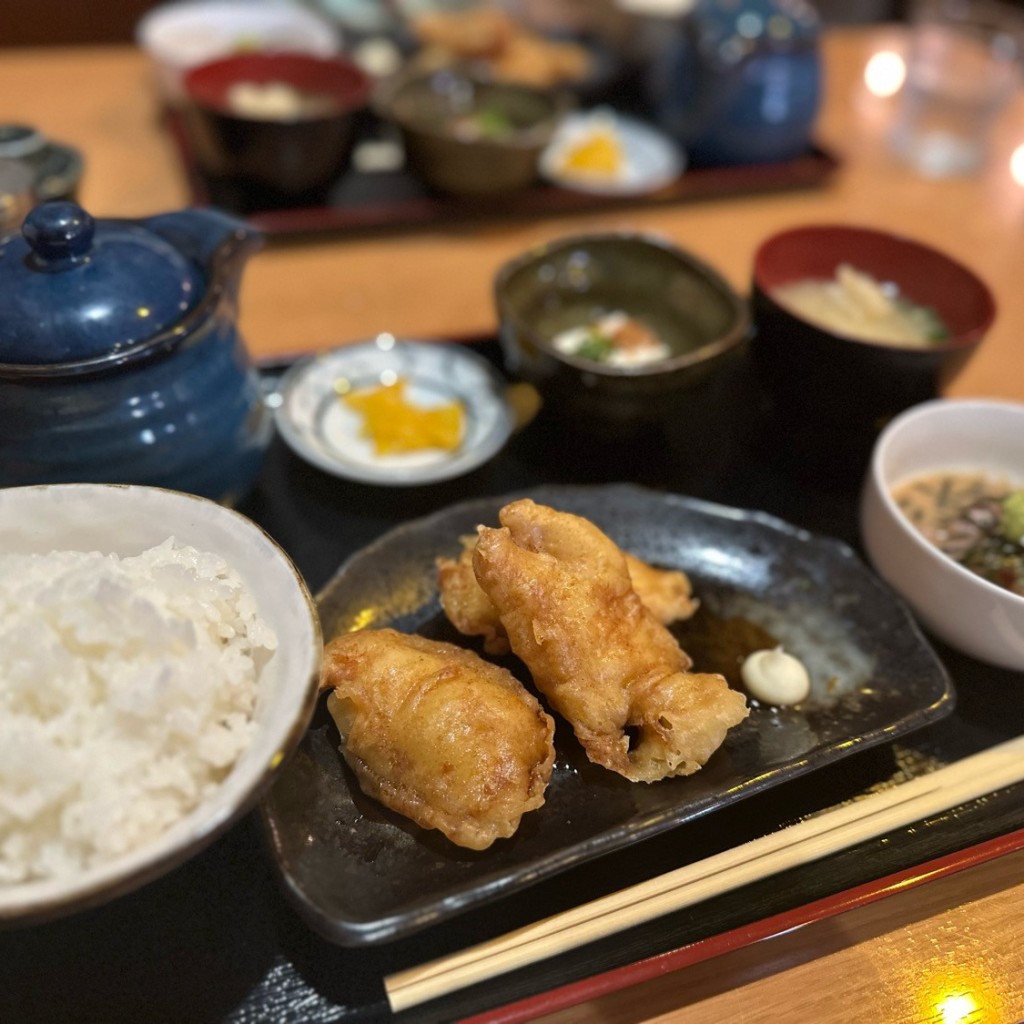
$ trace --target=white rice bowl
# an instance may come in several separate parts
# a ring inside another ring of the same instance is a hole
[[[167,771],[181,776],[181,788],[199,787],[199,802],[182,817],[160,812],[177,819],[129,850],[112,849],[82,865],[67,858],[57,842],[54,876],[0,883],[0,921],[25,922],[54,917],[105,901],[156,878],[199,851],[251,808],[307,728],[316,703],[322,653],[320,625],[313,599],[290,559],[258,526],[240,514],[203,498],[164,489],[125,485],[73,484],[0,489],[0,556],[45,555],[53,551],[97,552],[130,560],[169,541],[221,559],[242,581],[238,592],[217,580],[218,594],[230,590],[233,603],[210,628],[215,632],[239,630],[244,642],[224,645],[236,693],[209,708],[208,714],[233,725],[204,735],[202,761],[214,764],[214,776],[186,772],[171,756]],[[157,693],[181,700],[191,684],[187,672],[177,681],[169,671],[145,691],[140,716],[151,715],[139,735],[159,743],[148,704]],[[96,814],[104,805],[117,807],[116,785],[98,803],[82,802],[69,817]],[[40,684],[68,685],[68,678],[49,679],[59,661],[51,659],[41,676]],[[23,658],[30,647],[16,643],[32,619],[23,615],[21,630],[8,636]],[[87,702],[80,701],[61,729],[91,713]],[[215,574],[217,559],[200,558],[200,571]],[[251,651],[244,630],[249,630],[256,671],[244,672]],[[151,558],[164,565],[176,561],[163,549]],[[15,658],[0,667],[9,686]],[[0,784],[14,790],[0,763]],[[21,793],[31,820],[33,796]],[[127,799],[139,800],[138,786],[124,792]],[[120,699],[138,700],[137,688],[128,687],[129,697]],[[230,765],[220,780],[217,762]],[[35,594],[31,581],[24,582],[24,593]],[[154,630],[178,627],[155,621]],[[61,698],[72,707],[78,695]],[[56,764],[54,786],[62,785]],[[8,799],[7,812],[19,803]],[[26,692],[16,696],[25,707]],[[165,571],[182,574],[179,565]],[[129,659],[127,673],[136,671]],[[166,784],[167,772],[156,783]],[[43,690],[40,701],[51,699]]]

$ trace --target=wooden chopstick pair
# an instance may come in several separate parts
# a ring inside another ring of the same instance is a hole
[[[1024,737],[1018,737],[897,786],[879,791],[723,852],[440,959],[386,977],[385,988],[392,1011],[398,1012],[660,917],[747,884],[818,859],[1024,780]]]

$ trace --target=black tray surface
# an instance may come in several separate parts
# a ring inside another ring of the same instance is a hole
[[[168,109],[163,117],[177,152],[194,204],[212,204],[243,216],[273,239],[326,234],[345,235],[422,230],[444,225],[543,216],[555,216],[640,206],[650,206],[821,187],[828,183],[840,166],[839,158],[816,144],[794,157],[776,162],[687,168],[678,178],[655,191],[640,195],[606,195],[568,189],[539,180],[516,192],[479,198],[445,195],[429,189],[409,167],[373,171],[351,169],[338,180],[323,203],[269,208],[237,186],[205,176],[197,165],[179,113]],[[382,128],[370,117],[362,141],[372,143]]]
[[[195,859],[136,893],[68,919],[0,933],[0,1022],[277,1022],[382,1021],[390,1019],[383,978],[770,832],[809,814],[940,766],[1024,732],[1021,674],[993,669],[932,642],[956,687],[957,704],[952,714],[892,742],[883,743],[625,848],[573,867],[524,890],[383,945],[349,948],[330,943],[309,927],[282,892],[255,813]],[[454,505],[548,485],[632,484],[763,513],[857,548],[856,504],[864,467],[864,449],[821,451],[822,438],[790,437],[769,411],[742,361],[716,391],[694,401],[677,423],[621,445],[577,435],[541,415],[489,463],[463,478],[399,492],[339,480],[310,467],[275,440],[256,488],[242,507],[288,550],[315,592],[324,587],[345,560],[396,526]],[[1024,827],[1024,785],[1019,785],[774,878],[408,1011],[400,1019],[450,1021],[730,930]],[[476,347],[499,363],[497,344],[487,340]]]

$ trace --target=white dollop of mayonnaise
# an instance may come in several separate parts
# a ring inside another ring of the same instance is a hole
[[[754,651],[745,660],[741,668],[741,676],[752,696],[765,703],[776,705],[795,705],[806,699],[810,692],[810,679],[806,668],[798,659],[779,648]]]

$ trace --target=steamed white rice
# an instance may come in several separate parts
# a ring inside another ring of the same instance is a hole
[[[221,557],[178,544],[172,539],[137,556],[65,551],[41,555],[0,554],[0,885],[73,875],[136,848],[161,834],[215,790],[252,739],[260,668],[278,643],[237,574]]]

